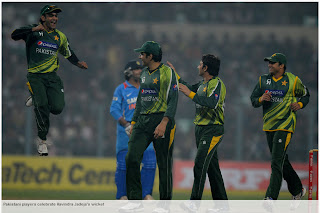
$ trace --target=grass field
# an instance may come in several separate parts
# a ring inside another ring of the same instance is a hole
[[[105,191],[107,192],[93,191],[54,191],[50,190],[46,191],[42,190],[14,190],[2,189],[2,199],[5,200],[115,200],[115,192]],[[227,193],[230,200],[262,200],[264,197],[265,191],[228,191]],[[173,200],[185,200],[189,199],[190,194],[192,190],[173,190]],[[279,200],[290,200],[291,196],[289,192],[281,192],[279,196]],[[205,190],[203,196],[202,200],[211,200],[211,194],[209,190]],[[153,196],[157,201],[159,198],[159,192],[155,192]],[[315,198],[316,195],[314,191],[313,197]],[[304,198],[305,201],[307,199],[307,195]]]

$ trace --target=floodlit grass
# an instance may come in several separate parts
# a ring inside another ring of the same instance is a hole
[[[114,200],[116,192],[112,191],[107,191],[103,192],[97,191],[71,191],[37,190],[20,190],[2,189],[2,199],[5,200]],[[265,191],[227,191],[228,196],[230,200],[262,200],[264,197]],[[188,200],[191,192],[191,190],[173,190],[173,200]],[[280,192],[279,200],[290,200],[291,196],[289,192]],[[209,190],[205,190],[202,199],[205,200],[211,200],[211,193]],[[153,197],[157,200],[159,199],[159,193],[154,191]],[[316,194],[314,191],[313,196],[315,200]],[[304,198],[306,200],[307,198],[307,194]]]

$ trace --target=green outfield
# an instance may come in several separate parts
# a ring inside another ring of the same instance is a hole
[[[104,192],[96,191],[61,191],[46,190],[48,191],[40,190],[12,190],[2,189],[2,199],[5,200],[115,200],[115,192],[108,191]],[[265,191],[228,191],[228,196],[230,200],[263,200]],[[189,190],[173,190],[173,200],[185,200],[189,199],[191,191]],[[291,195],[287,192],[281,192],[279,198],[281,200],[291,200]],[[211,194],[209,190],[205,190],[203,196],[203,200],[211,200]],[[155,192],[153,195],[156,200],[160,199],[159,198],[159,193]],[[314,200],[316,195],[314,191],[313,198]],[[307,195],[303,198],[307,200]]]

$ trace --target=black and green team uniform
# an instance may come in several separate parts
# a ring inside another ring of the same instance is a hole
[[[306,86],[302,84],[301,80],[296,76],[289,72],[285,72],[280,78],[276,79],[270,74],[267,74],[260,76],[259,81],[252,92],[251,99],[252,105],[256,108],[262,106],[263,108],[263,129],[266,133],[269,148],[272,156],[271,165],[271,173],[270,182],[265,197],[270,197],[277,200],[282,182],[282,177],[287,183],[289,192],[294,196],[299,194],[302,189],[301,181],[297,174],[292,167],[289,161],[286,152],[292,136],[295,130],[296,124],[296,112],[292,111],[289,105],[296,102],[303,108],[308,104],[310,95]],[[272,96],[270,101],[264,101],[262,103],[260,98],[263,94],[270,92]]]
[[[56,73],[59,67],[58,52],[66,58],[73,64],[76,65],[79,60],[70,48],[67,37],[63,33],[56,29],[49,32],[45,30],[43,31],[37,31],[33,32],[32,28],[38,25],[34,24],[14,30],[11,36],[13,40],[18,40],[23,39],[26,44],[26,51],[28,67],[28,72],[27,76],[28,82],[27,84],[32,97],[35,112],[39,138],[46,141],[46,136],[48,132],[50,123],[49,118],[50,113],[55,114],[60,114],[65,106],[64,95],[64,90],[63,83],[60,78]]]
[[[156,156],[159,172],[159,184],[160,200],[172,200],[172,158],[174,143],[174,136],[176,127],[174,118],[176,111],[178,99],[178,86],[177,77],[174,71],[170,68],[162,63],[161,63],[158,68],[152,71],[147,68],[143,68],[140,79],[140,89],[137,100],[134,114],[131,122],[134,124],[132,134],[128,143],[128,152],[126,158],[126,167],[127,171],[126,175],[127,195],[129,200],[138,200],[142,199],[142,191],[140,173],[140,166],[144,152],[152,141],[156,152]],[[155,129],[164,117],[168,117],[169,121],[167,124],[164,138],[154,139],[154,133]]]
[[[223,82],[219,77],[216,76],[206,82],[203,80],[196,84],[191,85],[179,78],[179,82],[185,85],[192,91],[189,96],[195,103],[196,107],[196,113],[194,121],[195,127],[195,132],[197,151],[194,168],[194,181],[190,200],[201,200],[204,188],[206,178],[206,174],[208,174],[211,190],[212,198],[215,200],[228,200],[222,175],[220,170],[217,151],[218,146],[221,142],[224,134],[224,109],[226,93],[226,88]]]

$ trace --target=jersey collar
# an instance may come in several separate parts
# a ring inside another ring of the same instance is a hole
[[[125,82],[128,86],[129,87],[135,87],[126,80]]]
[[[164,63],[160,63],[160,64],[156,69],[152,70],[151,70],[148,68],[147,67],[149,74],[151,74],[159,69],[163,64]]]

